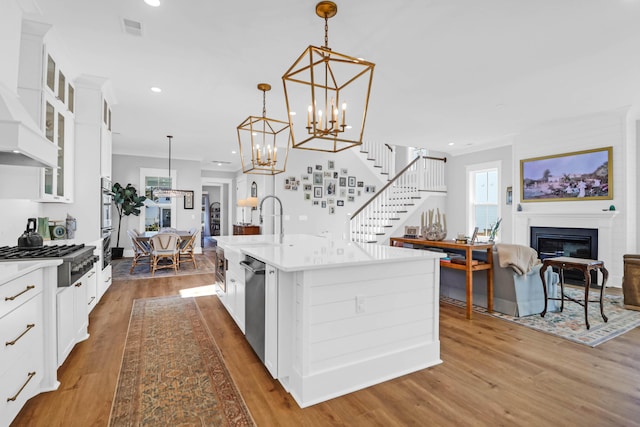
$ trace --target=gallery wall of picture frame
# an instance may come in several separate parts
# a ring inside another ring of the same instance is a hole
[[[345,207],[359,199],[371,197],[376,191],[376,185],[365,184],[354,175],[349,175],[348,168],[338,168],[333,160],[329,160],[326,165],[318,164],[307,166],[306,174],[303,173],[300,177],[294,176],[285,177],[283,189],[291,191],[302,191],[303,200],[309,202],[312,206],[327,210],[329,214],[335,214],[337,208]]]

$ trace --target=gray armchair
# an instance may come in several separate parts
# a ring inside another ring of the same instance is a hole
[[[517,317],[539,314],[544,310],[544,294],[540,274],[541,264],[536,265],[528,272],[522,275],[517,274],[511,267],[501,268],[497,252],[494,248],[493,255],[494,277],[494,311]],[[465,272],[442,267],[440,273],[441,295],[466,302],[466,295]],[[487,308],[486,281],[486,271],[478,271],[473,273],[473,304]],[[554,297],[558,295],[559,276],[549,267],[545,273],[545,277],[549,297]],[[559,311],[559,301],[549,300],[547,311]]]

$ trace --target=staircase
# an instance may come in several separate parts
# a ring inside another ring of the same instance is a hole
[[[446,193],[446,186],[444,180],[444,168],[447,158],[438,158],[426,156],[420,156],[415,159],[387,183],[380,191],[353,214],[350,223],[350,237],[353,242],[383,243],[417,210],[424,200],[434,194]]]
[[[393,148],[387,144],[378,143],[365,140],[360,147],[360,153],[365,157],[367,166],[374,174],[383,176],[384,181],[388,181],[392,179],[394,175],[395,158]]]

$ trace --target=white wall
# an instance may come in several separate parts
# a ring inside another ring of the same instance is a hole
[[[18,70],[19,64],[20,42],[22,12],[16,0],[0,0],[0,58],[2,58],[2,66],[0,66],[0,84],[4,84],[10,90],[17,94]]]
[[[371,173],[361,158],[357,147],[337,153],[330,153],[297,149],[290,150],[285,172],[274,177],[258,175],[246,174],[246,194],[249,194],[251,182],[255,180],[258,185],[258,196],[261,201],[268,194],[276,195],[282,202],[284,213],[284,230],[286,234],[314,234],[327,233],[342,235],[348,231],[349,214],[366,202],[373,194],[365,193],[365,187],[354,187],[354,202],[348,202],[348,191],[346,197],[340,197],[340,190],[349,188],[336,186],[337,194],[333,196],[326,196],[325,178],[323,178],[323,198],[314,198],[313,172],[331,172],[333,181],[333,173],[337,172],[339,177],[355,176],[357,181],[362,181],[365,185],[374,185],[378,191],[383,184],[382,178]],[[262,230],[263,234],[279,233],[279,218],[274,218],[273,212],[279,213],[279,205],[271,199],[267,199],[263,206],[264,221]],[[285,180],[292,177],[299,181],[298,190],[285,189]],[[335,204],[322,208],[321,201],[328,202],[332,198]],[[305,184],[311,184],[312,192],[307,192],[303,190]],[[254,223],[258,222],[259,210],[253,214]],[[334,169],[328,170],[328,161],[334,161]],[[334,206],[335,214],[329,214],[329,206]],[[304,193],[311,194],[311,200],[305,200]],[[337,200],[344,200],[344,206],[337,206]],[[312,174],[307,173],[307,167],[312,167]],[[322,171],[316,170],[316,165],[322,166]],[[314,200],[321,202],[316,206],[312,205]],[[348,173],[343,175],[341,169],[346,169]],[[309,180],[303,180],[303,176],[308,176]],[[356,195],[359,189],[360,196]]]
[[[184,209],[182,199],[176,200],[176,216],[172,226],[178,229],[187,230],[193,227],[201,229],[201,200],[202,190],[200,173],[200,162],[172,159],[172,169],[177,171],[173,176],[176,181],[175,188],[194,191],[194,210]],[[113,183],[117,182],[124,186],[128,183],[135,185],[139,195],[144,195],[143,183],[140,183],[140,169],[147,168],[168,169],[168,158],[157,158],[121,155],[113,155],[112,176]],[[122,229],[120,233],[120,246],[126,248],[130,246],[126,233],[127,229],[135,228],[140,229],[140,216],[125,216],[122,221]],[[111,245],[116,246],[116,229],[118,219],[114,212],[114,234]],[[196,244],[200,246],[200,239]]]
[[[467,184],[466,167],[472,165],[490,162],[500,161],[502,165],[500,180],[500,215],[503,219],[501,223],[498,238],[502,243],[512,243],[512,212],[517,204],[514,190],[514,200],[513,205],[506,205],[506,187],[514,185],[514,171],[511,145],[494,149],[481,151],[455,156],[447,156],[446,176],[447,190],[446,213],[449,232],[448,236],[452,238],[459,232],[470,233],[466,222],[467,200],[466,188]]]
[[[514,145],[514,171],[521,159],[613,146],[613,160],[609,166],[613,171],[613,200],[608,200],[521,203],[520,199],[521,186],[519,177],[514,184],[514,202],[522,204],[523,211],[515,213],[517,217],[530,217],[539,214],[585,215],[590,213],[597,214],[614,205],[618,214],[611,218],[610,234],[599,236],[599,259],[603,260],[610,274],[610,285],[619,286],[621,282],[623,266],[623,254],[637,252],[637,222],[637,165],[632,159],[636,159],[636,115],[629,107],[615,110],[550,122],[531,129],[518,136]],[[515,229],[514,234],[517,243],[528,244],[528,230]]]
[[[18,237],[25,231],[27,223],[27,219],[31,217],[35,218],[42,216],[39,203],[33,202],[28,200],[0,199],[1,207],[0,242],[0,246],[14,246],[18,244]]]

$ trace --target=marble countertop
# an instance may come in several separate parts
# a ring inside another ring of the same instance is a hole
[[[225,250],[234,250],[261,260],[283,271],[298,271],[314,269],[344,267],[358,265],[389,263],[404,261],[416,261],[439,258],[444,255],[435,252],[415,250],[370,243],[356,243],[346,240],[323,236],[296,234],[285,235],[281,243],[278,235],[216,236],[217,244]]]
[[[0,262],[0,285],[2,285],[17,278],[40,268],[62,265],[62,259],[50,259],[52,260],[28,261],[14,261]]]

